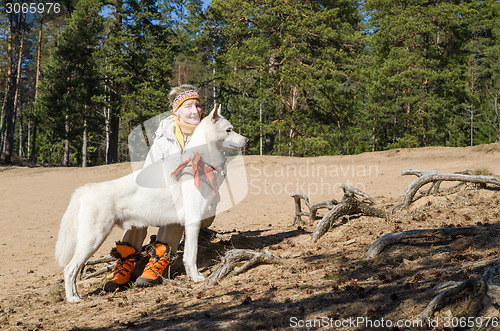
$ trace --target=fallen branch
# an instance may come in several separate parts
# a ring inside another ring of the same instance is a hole
[[[96,259],[86,261],[82,269],[81,268],[80,280],[84,280],[95,277],[114,270],[116,263],[117,258],[111,255],[107,255]],[[103,263],[107,263],[107,265],[95,271],[95,269],[90,269],[93,271],[89,272],[87,266],[92,266]]]
[[[85,280],[91,278],[96,277],[100,275],[108,272],[113,271],[116,265],[116,262],[114,262],[94,272],[90,273],[85,272],[80,276],[81,280]]]
[[[444,181],[456,181],[464,183],[472,183],[485,185],[490,184],[500,187],[500,179],[496,177],[477,175],[469,175],[463,173],[470,173],[470,171],[466,170],[461,173],[444,173],[436,171],[424,170],[418,170],[410,169],[402,172],[401,175],[414,175],[419,177],[410,184],[403,198],[403,203],[395,207],[395,210],[399,210],[407,208],[414,201],[414,197],[421,187],[429,183],[434,183],[432,187],[426,192],[427,196],[431,192],[437,193],[440,192],[439,186]],[[450,189],[456,190],[455,189],[460,186],[456,186]]]
[[[365,193],[346,184],[342,184],[342,188],[344,192],[344,196],[340,202],[326,214],[318,224],[312,236],[311,241],[315,242],[330,229],[334,221],[343,216],[348,215],[362,214],[363,215],[388,219],[389,215],[384,211],[380,209],[372,207],[369,205],[377,203]],[[355,196],[360,196],[364,198],[362,201],[358,200]]]
[[[348,245],[352,244],[356,242],[356,239],[351,239],[351,240],[341,242],[337,242],[331,244],[333,245]]]
[[[448,282],[441,284],[435,287],[435,290],[437,290],[438,294],[426,307],[418,316],[415,320],[427,321],[432,317],[439,304],[446,299],[456,295],[469,288],[474,289],[478,292],[489,297],[492,303],[496,304],[500,304],[500,269],[498,265],[496,265],[486,269],[482,275],[475,278],[466,280],[462,283]]]
[[[435,297],[417,317],[416,320],[425,321],[429,320],[439,304],[445,299],[455,295],[470,287],[474,287],[480,284],[482,277],[477,277],[479,278],[470,279],[463,282],[442,292]]]
[[[491,300],[493,304],[500,305],[500,266],[496,265],[491,267],[486,270],[485,275],[486,293]]]
[[[434,182],[433,182],[428,190],[424,190],[420,191],[421,195],[413,200],[415,201],[422,197],[431,195],[432,194],[433,196],[448,195],[453,194],[457,192],[462,189],[462,187],[466,185],[466,183],[465,182],[461,182],[451,187],[446,188],[441,190],[440,186],[442,183],[442,181],[436,181]],[[455,174],[474,175],[474,172],[470,169],[466,169],[466,170],[455,172]]]
[[[86,261],[85,266],[98,264],[112,262],[116,261],[116,258],[110,255],[107,255],[103,257],[97,259],[91,260]]]
[[[234,275],[240,274],[251,268],[251,267],[260,263],[275,264],[282,263],[282,259],[274,256],[267,250],[260,252],[244,249],[233,249],[226,252],[226,253],[222,258],[220,263],[212,274],[208,277],[207,282],[208,285],[213,285],[219,282],[221,279],[225,277],[234,270]],[[246,260],[249,260],[240,266],[236,265]]]
[[[295,216],[293,224],[301,224],[301,216],[309,216],[309,224],[312,224],[316,218],[317,212],[318,210],[323,208],[332,209],[335,205],[339,203],[338,201],[334,199],[327,201],[325,201],[311,205],[308,197],[302,194],[298,193],[294,193],[291,195],[294,199],[295,203]],[[301,200],[304,200],[305,205],[309,208],[309,212],[302,212]]]
[[[461,265],[449,268],[443,270],[441,271],[447,272],[461,269],[465,269],[482,267],[497,263],[500,263],[500,257],[499,257],[491,259],[472,262],[466,263]]]
[[[444,238],[448,238],[454,236],[460,236],[483,235],[499,234],[500,230],[481,227],[459,227],[455,228],[424,229],[404,231],[405,232],[390,233],[383,236],[371,244],[365,256],[368,258],[372,258],[376,256],[388,246],[406,239],[415,238],[431,237],[443,239]]]

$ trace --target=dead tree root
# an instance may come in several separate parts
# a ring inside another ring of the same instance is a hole
[[[373,258],[376,256],[388,246],[406,239],[430,237],[439,238],[447,238],[457,236],[491,235],[500,233],[500,230],[482,227],[459,227],[455,228],[424,229],[406,231],[402,232],[390,233],[386,234],[371,244],[368,249],[365,255],[366,258]]]
[[[402,172],[401,175],[414,175],[419,177],[410,184],[403,198],[403,202],[394,208],[396,210],[401,210],[409,207],[412,202],[423,196],[426,196],[430,194],[436,195],[440,193],[454,193],[466,183],[472,183],[481,185],[484,189],[488,183],[500,188],[500,179],[492,176],[472,175],[472,171],[468,169],[457,173],[444,173],[436,171],[426,170],[416,170],[410,169]],[[443,181],[458,181],[460,183],[450,188],[441,190],[440,186]],[[423,195],[415,199],[415,196],[422,186],[432,182],[431,188],[423,192]]]
[[[457,295],[466,290],[471,289],[478,294],[485,295],[490,299],[492,304],[499,305],[500,303],[500,268],[497,264],[493,266],[488,267],[482,275],[475,278],[466,280],[462,282],[446,282],[438,285],[433,289],[438,293],[435,297],[417,317],[416,320],[420,320],[424,323],[431,319],[438,306],[447,299]]]
[[[298,193],[294,193],[291,195],[294,199],[295,205],[295,216],[293,224],[300,224],[302,219],[300,218],[303,216],[308,216],[309,220],[309,224],[311,224],[315,221],[318,210],[322,208],[326,208],[330,210],[340,202],[334,199],[327,201],[325,201],[311,205],[308,197],[303,194]],[[304,200],[305,205],[309,208],[309,212],[302,212],[301,200]]]
[[[380,209],[369,206],[376,203],[372,198],[365,193],[346,184],[342,184],[342,188],[344,192],[344,195],[341,201],[334,206],[330,211],[326,213],[322,219],[318,224],[312,236],[311,241],[315,242],[330,229],[334,221],[343,216],[348,215],[363,214],[361,215],[389,219],[389,214]],[[361,196],[364,200],[358,200],[357,196]]]
[[[234,270],[233,275],[238,275],[248,270],[253,266],[261,263],[272,264],[279,264],[284,261],[280,258],[276,257],[267,250],[263,252],[257,252],[252,250],[242,249],[233,249],[226,252],[226,253],[222,258],[220,263],[208,278],[207,283],[208,285],[212,285],[216,284]],[[240,266],[237,265],[246,259],[247,261]]]

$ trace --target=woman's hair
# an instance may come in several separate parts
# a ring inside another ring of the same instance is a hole
[[[194,91],[198,92],[197,88],[191,85],[187,84],[185,84],[175,87],[172,88],[168,95],[168,98],[171,105],[172,105],[175,99],[180,95],[185,92],[190,91]]]

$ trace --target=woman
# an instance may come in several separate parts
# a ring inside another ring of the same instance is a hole
[[[156,161],[169,156],[181,153],[196,127],[200,123],[202,116],[201,100],[195,87],[191,85],[182,85],[172,89],[168,96],[174,114],[161,121],[155,135],[154,142],[147,156],[144,166],[145,167]],[[162,282],[161,276],[168,265],[171,251],[175,253],[184,231],[182,226],[174,224],[160,227],[157,236],[157,241],[147,247],[147,252],[149,256],[149,261],[140,277],[136,281],[135,286],[140,287],[153,286]],[[118,258],[113,278],[105,284],[104,290],[109,292],[124,288],[129,283],[136,258],[140,252],[144,240],[147,234],[147,228],[134,228],[125,232],[122,241],[116,243],[116,247],[112,249],[111,255]],[[202,228],[210,225],[214,217],[203,221]]]

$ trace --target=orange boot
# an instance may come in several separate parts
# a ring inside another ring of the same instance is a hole
[[[153,244],[147,247],[147,252],[150,257],[149,261],[145,267],[143,272],[139,278],[135,282],[136,287],[146,287],[156,285],[162,283],[162,277],[163,273],[166,268],[170,263],[170,247],[166,244],[157,241]]]
[[[107,292],[112,292],[118,289],[120,290],[125,289],[126,285],[129,283],[137,254],[136,249],[127,243],[123,242],[117,242],[116,247],[111,250],[111,255],[118,259],[114,270],[114,274],[113,278],[104,285],[104,290]]]

